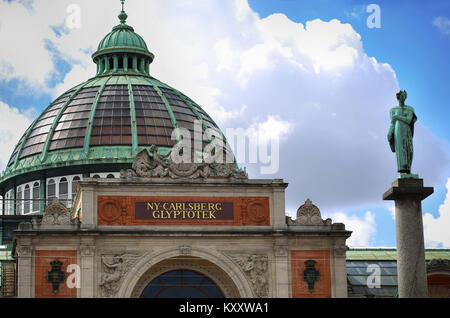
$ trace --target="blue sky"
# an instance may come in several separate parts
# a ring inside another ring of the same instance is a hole
[[[263,176],[255,165],[243,163],[252,178],[283,178],[290,184],[286,193],[286,212],[293,217],[297,208],[308,198],[318,205],[324,216],[346,224],[354,232],[352,245],[395,246],[395,225],[392,215],[392,203],[382,201],[381,196],[395,178],[395,158],[385,140],[389,123],[388,109],[395,105],[395,94],[398,89],[408,90],[407,104],[415,108],[419,121],[416,133],[413,172],[424,178],[426,186],[435,186],[435,194],[423,202],[428,247],[450,246],[450,238],[446,230],[450,221],[450,201],[446,204],[450,174],[450,130],[448,125],[450,92],[450,1],[375,1],[381,10],[381,28],[367,28],[368,4],[360,1],[241,0],[155,1],[127,0],[128,21],[145,40],[156,57],[151,69],[152,75],[185,93],[202,105],[223,129],[241,127],[248,131],[266,134],[270,131],[281,138],[279,172]],[[5,115],[0,118],[0,147],[8,149],[0,159],[2,169],[14,145],[31,122],[59,94],[94,75],[94,67],[90,57],[101,38],[118,22],[116,17],[121,5],[112,5],[110,0],[51,1],[47,0],[0,0],[0,106]],[[81,29],[68,29],[64,26],[68,6],[73,3],[81,7]]]
[[[328,0],[308,1],[278,0],[280,1],[249,0],[250,6],[263,17],[276,13],[282,13],[295,22],[303,22],[313,20],[318,18],[324,20],[338,19],[343,23],[349,23],[361,35],[364,48],[367,54],[391,65],[395,71],[401,88],[409,92],[407,103],[414,107],[421,122],[426,126],[437,136],[448,142],[450,141],[450,89],[450,36],[438,28],[433,22],[436,17],[445,17],[450,18],[450,1],[391,0],[385,1],[367,2],[347,0],[338,1]],[[362,216],[368,208],[377,214],[379,226],[374,244],[384,246],[395,246],[395,225],[387,214],[383,213],[383,208],[377,207],[365,207],[348,212]],[[439,206],[443,203],[448,191],[444,184],[435,185],[435,194],[423,202],[423,211],[429,211],[433,216],[438,217]],[[367,6],[372,3],[379,5],[381,12],[381,28],[367,28],[367,20],[373,12],[367,12]],[[450,25],[446,26],[450,33]]]
[[[301,0],[249,0],[250,6],[263,17],[276,12],[285,13],[292,21],[301,22],[313,20],[317,18],[327,21],[333,19],[338,19],[343,23],[349,23],[361,35],[365,51],[370,56],[374,56],[379,60],[390,64],[396,72],[401,88],[408,91],[408,104],[412,105],[416,110],[422,123],[431,129],[439,137],[450,140],[450,131],[448,121],[450,114],[449,99],[450,67],[449,63],[450,45],[449,36],[444,34],[433,24],[433,20],[439,16],[450,17],[450,1],[394,0],[369,2],[342,0],[338,1],[332,0],[305,1]],[[366,22],[371,13],[366,13],[366,7],[372,3],[378,4],[381,10],[381,28],[368,28]]]

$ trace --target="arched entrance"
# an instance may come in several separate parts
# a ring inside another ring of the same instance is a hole
[[[185,296],[187,288],[181,289],[175,289],[176,285],[196,288],[203,296],[198,295],[189,297],[206,297],[241,298],[254,297],[251,288],[242,272],[235,265],[225,258],[219,258],[215,256],[215,252],[204,252],[199,250],[191,249],[191,256],[183,256],[179,255],[179,250],[172,250],[156,254],[149,254],[137,264],[134,270],[130,271],[124,279],[121,289],[118,294],[118,297],[130,298],[149,297],[171,297],[169,293],[168,289],[172,289],[170,293],[183,293],[183,298],[188,298],[190,295]],[[186,281],[197,279],[205,280],[200,284],[197,280],[197,284],[186,284]],[[168,272],[175,275],[165,276]],[[157,279],[163,279],[163,284]],[[168,282],[167,277],[173,280]],[[214,288],[208,289],[211,285]],[[157,291],[157,287],[161,288]],[[159,281],[160,286],[157,286]]]
[[[190,270],[180,269],[182,270],[175,270],[167,272],[153,279],[150,283],[144,290],[141,295],[141,298],[224,298],[224,295],[215,282],[214,282],[208,277],[201,273]]]

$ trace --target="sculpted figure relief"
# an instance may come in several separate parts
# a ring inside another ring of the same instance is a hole
[[[100,281],[99,285],[101,289],[102,296],[110,297],[114,296],[117,292],[119,288],[119,282],[124,275],[127,271],[134,263],[139,255],[133,254],[125,254],[107,255],[103,255],[101,256],[103,270]]]
[[[407,97],[407,91],[400,91],[397,95],[397,100],[399,101],[399,105],[392,108],[390,112],[391,122],[388,134],[388,139],[391,150],[396,153],[397,165],[397,170],[400,174],[400,178],[416,178],[419,176],[411,174],[411,167],[413,159],[413,147],[414,125],[417,120],[414,110],[412,107],[405,105],[405,101]]]

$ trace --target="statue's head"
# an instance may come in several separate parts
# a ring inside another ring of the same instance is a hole
[[[405,101],[407,98],[407,92],[403,90],[403,91],[398,92],[396,95],[400,105],[404,105]]]

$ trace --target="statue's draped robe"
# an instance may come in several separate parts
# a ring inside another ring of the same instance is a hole
[[[397,163],[397,170],[401,173],[410,173],[413,157],[413,147],[414,125],[417,120],[417,118],[412,107],[406,105],[403,107],[395,107],[391,109],[391,123],[388,135],[389,143],[392,151],[396,153]],[[397,119],[393,119],[394,115],[401,116],[403,119],[412,118],[407,122]]]

